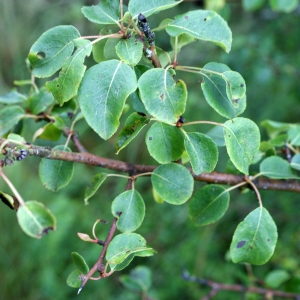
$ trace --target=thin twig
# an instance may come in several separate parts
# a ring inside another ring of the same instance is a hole
[[[99,268],[102,264],[105,257],[108,246],[110,243],[114,235],[116,228],[116,223],[118,219],[116,218],[114,218],[113,222],[107,237],[104,243],[104,245],[99,257],[97,261],[87,274],[86,274],[84,279],[78,291],[78,295],[79,294],[81,290],[82,290],[86,283],[97,270],[99,270]],[[105,277],[106,274],[100,274],[100,278]]]
[[[196,277],[191,275],[186,271],[184,271],[182,275],[183,279],[188,281],[195,282],[203,286],[207,286],[212,288],[212,291],[214,291],[214,296],[217,292],[222,291],[232,291],[236,292],[245,293],[249,292],[263,295],[283,297],[284,298],[296,299],[299,300],[300,298],[300,294],[291,293],[282,291],[261,288],[252,286],[250,287],[245,286],[236,284],[227,284],[219,283],[214,281]],[[206,299],[210,299],[212,298],[207,298],[207,296],[205,296],[202,300]]]

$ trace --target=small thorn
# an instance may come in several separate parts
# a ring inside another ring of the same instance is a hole
[[[78,291],[77,295],[80,293],[84,286],[82,285],[81,285]]]

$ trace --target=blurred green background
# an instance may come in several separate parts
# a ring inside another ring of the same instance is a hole
[[[135,258],[130,266],[108,278],[98,281],[90,281],[78,297],[76,290],[66,286],[66,278],[74,268],[71,257],[72,250],[83,255],[91,267],[100,253],[100,247],[82,242],[77,237],[76,232],[91,233],[92,224],[99,217],[111,222],[110,205],[115,196],[124,190],[127,181],[120,179],[108,179],[86,207],[83,203],[84,191],[90,180],[100,169],[77,164],[71,184],[56,193],[45,190],[38,178],[38,158],[32,157],[3,170],[26,200],[41,200],[57,216],[57,230],[39,241],[28,237],[19,229],[14,212],[1,205],[0,216],[0,299],[48,300],[53,299],[141,299],[138,295],[126,290],[119,282],[118,277],[138,265],[146,265],[151,269],[153,277],[151,296],[157,299],[199,299],[210,290],[181,279],[182,270],[186,268],[192,275],[226,283],[238,283],[246,285],[253,280],[243,264],[233,264],[227,258],[232,235],[236,227],[250,211],[258,206],[254,193],[231,192],[231,203],[228,211],[219,222],[205,227],[194,227],[188,216],[188,205],[176,206],[154,203],[149,178],[139,179],[135,186],[145,200],[147,212],[144,222],[137,232],[145,237],[149,245],[157,250],[158,254],[150,258]],[[247,84],[247,109],[242,116],[251,119],[258,124],[265,119],[294,123],[299,122],[300,114],[300,87],[299,82],[300,50],[300,7],[288,14],[275,12],[266,4],[256,12],[246,12],[239,1],[228,1],[220,13],[228,22],[233,34],[233,43],[231,53],[227,54],[215,45],[198,41],[182,49],[178,58],[180,64],[200,67],[211,61],[225,63],[232,69],[241,73]],[[44,31],[58,25],[70,24],[76,27],[82,35],[93,35],[99,33],[100,27],[87,21],[79,9],[84,5],[92,5],[94,1],[72,0],[38,0],[16,1],[1,0],[0,5],[0,95],[9,92],[13,86],[13,80],[29,79],[30,75],[24,62],[31,46]],[[299,222],[300,198],[298,194],[262,191],[263,203],[273,217],[278,227],[279,239],[274,256],[265,266],[253,266],[253,273],[256,279],[263,279],[270,271],[282,269],[288,272],[290,279],[277,288],[300,293],[300,270],[299,266],[300,238]],[[91,153],[134,163],[155,164],[144,145],[144,132],[116,157],[115,150],[116,135],[105,144],[82,120],[76,128],[83,144]],[[189,93],[187,110],[184,116],[187,121],[203,119],[224,122],[225,120],[211,109],[205,101],[200,86],[201,77],[178,72],[177,76],[186,82]],[[149,17],[149,21],[153,29],[164,19],[192,10],[202,8],[202,1],[187,1],[174,8]],[[239,293],[221,292],[213,299],[262,299],[250,294],[245,298]],[[157,32],[156,44],[165,50],[171,50],[168,36],[162,32]],[[220,149],[220,162],[217,169],[223,172],[228,158],[224,149]],[[110,226],[101,224],[96,228],[100,238],[104,239]],[[0,190],[10,191],[0,180]],[[266,139],[266,132],[261,128],[262,139]],[[200,130],[207,131],[210,127],[203,126]],[[42,140],[37,140],[36,144],[45,144]],[[130,112],[121,117],[123,122]],[[20,91],[26,92],[26,88],[21,86]],[[196,189],[204,184],[196,183]],[[88,64],[93,63],[90,57]]]

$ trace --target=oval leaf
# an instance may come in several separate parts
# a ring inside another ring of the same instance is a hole
[[[139,133],[150,121],[148,118],[137,113],[132,113],[127,119],[124,127],[119,134],[118,139],[116,145],[117,153],[118,155],[119,151],[126,147]]]
[[[56,230],[56,220],[54,216],[49,209],[45,207],[42,203],[35,201],[27,201],[24,206],[20,206],[17,212],[17,216],[19,224],[22,230],[28,235],[35,238],[41,238],[43,234],[47,234],[49,230]]]
[[[266,208],[260,207],[253,211],[246,217],[244,221],[239,224],[234,234],[230,249],[231,257],[234,263],[243,262],[249,263],[255,265],[262,265],[268,261],[274,252],[277,241],[277,230],[276,225]]]
[[[179,80],[175,83],[171,71],[158,68],[154,68],[144,73],[139,79],[138,84],[142,102],[143,102],[147,111],[156,118],[161,121],[168,123],[176,123],[185,110],[187,95],[187,91],[185,83],[183,81]]]
[[[80,36],[79,32],[75,27],[67,25],[57,26],[50,29],[41,35],[39,39],[35,42],[31,48],[29,53],[28,58],[31,64],[32,70],[33,75],[37,77],[48,77],[52,75],[57,71],[63,66],[64,62],[72,53],[74,49],[74,44],[73,40],[79,38]]]
[[[201,85],[205,98],[209,105],[221,115],[225,117],[230,119],[235,117],[240,114],[245,110],[246,106],[246,85],[244,80],[240,74],[236,72],[231,71],[229,67],[223,64],[211,62],[205,65],[200,73],[203,75],[203,81]]]
[[[263,160],[263,161],[260,165],[260,174],[270,178],[279,179],[298,179],[300,178],[296,175],[288,162],[282,158],[277,156],[272,156]]]
[[[71,274],[70,273],[67,279],[67,285],[73,288],[80,288],[82,283],[82,281],[80,279],[82,274],[83,273],[78,270],[73,271]]]
[[[107,178],[107,174],[105,173],[98,173],[92,177],[91,184],[90,186],[86,187],[84,196],[84,200],[85,204],[86,204],[90,203],[87,201],[94,195],[105,180]]]
[[[97,5],[87,6],[83,6],[81,10],[85,17],[90,21],[99,24],[118,24],[120,10],[119,8],[120,4],[120,0],[101,0],[99,4]]]
[[[130,0],[129,3],[128,9],[131,15],[134,19],[137,18],[140,13],[141,13],[146,17],[163,10],[168,9],[181,3],[183,0],[178,1],[172,0],[151,0],[153,1],[145,0]]]
[[[23,103],[27,98],[28,97],[24,95],[19,93],[15,90],[14,90],[9,93],[1,96],[0,97],[0,103],[5,104],[10,104]]]
[[[232,37],[232,33],[226,21],[219,15],[216,12],[207,10],[194,10],[196,11],[191,11],[182,15],[176,16],[174,21],[168,24],[166,29],[169,35],[174,36],[178,36],[185,33],[191,36],[200,40],[209,41],[219,46],[223,49],[228,53],[231,49]]]
[[[76,269],[80,271],[81,273],[86,274],[89,272],[89,268],[85,260],[80,254],[76,252],[72,252],[71,255],[74,262],[76,266]]]
[[[212,184],[205,186],[196,192],[191,199],[189,203],[189,214],[193,222],[197,226],[201,226],[213,223],[220,219],[224,215],[228,208],[230,199],[229,194],[222,186]]]
[[[228,154],[231,160],[237,169],[243,173],[248,175],[248,168],[257,153],[259,149],[260,143],[260,133],[258,128],[256,124],[249,119],[241,118],[235,118],[235,119],[227,121],[224,128],[224,136]]]
[[[25,112],[21,107],[17,106],[7,106],[1,110],[0,111],[0,137],[4,135],[6,133],[15,125],[16,125],[23,116],[25,113]]]
[[[48,189],[52,191],[56,191],[61,188],[67,185],[70,181],[72,179],[74,166],[72,162],[56,160],[50,160],[43,158],[39,166],[39,176],[44,186]],[[61,145],[53,147],[53,151],[58,150],[70,152],[72,151],[68,148],[65,148]]]
[[[170,164],[162,165],[156,168],[151,176],[151,180],[154,188],[159,196],[165,201],[171,204],[178,205],[185,203],[191,196],[193,191],[194,181],[192,176],[186,168],[181,165],[173,163],[168,163]]]
[[[151,127],[148,131],[145,138],[147,147],[150,154],[153,158],[161,164],[169,163],[172,161],[178,160],[181,156],[184,150],[184,138],[182,133],[180,129],[174,126],[171,126],[167,124],[156,122]]]
[[[51,92],[57,101],[62,105],[76,95],[80,83],[86,69],[86,67],[83,63],[86,56],[89,56],[92,50],[92,45],[90,41],[85,40],[81,40],[81,47],[79,47],[73,55],[66,59],[59,74],[59,77],[50,82],[47,82],[46,85],[47,89]]]
[[[131,254],[135,253],[139,251],[145,250],[146,246],[146,241],[141,235],[134,233],[123,233],[114,237],[110,244],[109,245],[107,250],[106,259],[110,265],[120,264]]]
[[[136,76],[133,70],[123,62],[115,60],[110,60],[91,67],[85,74],[80,85],[78,93],[78,101],[83,114],[88,124],[104,139],[110,138],[116,131],[119,125],[119,119],[122,113],[125,101],[129,94],[135,91],[137,86]]]
[[[124,61],[126,63],[132,66],[134,66],[141,60],[143,52],[143,43],[137,40],[133,37],[132,38],[124,40],[124,39],[120,40],[117,45],[116,48],[116,52],[120,59]]]
[[[131,290],[135,292],[146,292],[150,289],[152,282],[151,273],[150,269],[144,266],[138,266],[131,270],[129,276],[127,275],[120,276],[120,281],[126,288]]]
[[[218,159],[218,148],[214,142],[211,138],[204,134],[195,132],[196,133],[185,133],[185,141],[184,139],[185,148],[189,156],[193,171],[197,175],[198,175],[204,172],[209,173],[213,171],[217,163]]]
[[[124,192],[115,198],[112,204],[112,214],[116,217],[118,217],[120,212],[122,212],[117,222],[117,227],[120,231],[125,232],[131,232],[136,230],[141,225],[145,215],[145,206],[144,202],[142,198],[138,192],[134,190],[130,190]]]

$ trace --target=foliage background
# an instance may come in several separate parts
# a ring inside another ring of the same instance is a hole
[[[69,186],[56,193],[45,190],[38,178],[38,158],[31,157],[4,170],[25,199],[43,201],[57,217],[57,230],[41,240],[34,240],[24,235],[17,224],[14,212],[1,205],[0,214],[0,283],[1,299],[87,299],[140,299],[136,295],[124,289],[118,281],[118,277],[137,265],[144,264],[151,268],[153,276],[152,296],[158,299],[198,299],[209,291],[193,283],[184,281],[180,278],[183,268],[187,268],[194,275],[221,282],[249,284],[251,278],[242,264],[235,265],[228,260],[226,255],[236,226],[253,209],[257,207],[257,200],[251,192],[244,194],[237,192],[231,193],[231,204],[227,213],[219,222],[205,227],[195,228],[188,217],[188,207],[154,203],[148,178],[139,179],[137,186],[146,203],[146,218],[138,232],[145,236],[149,245],[158,250],[158,254],[150,258],[135,258],[134,263],[124,270],[115,274],[108,279],[95,282],[90,281],[80,295],[76,296],[77,291],[68,287],[65,282],[68,275],[74,268],[70,253],[74,251],[79,252],[91,266],[98,256],[101,248],[81,242],[76,236],[76,232],[90,233],[92,225],[98,217],[111,221],[110,204],[114,197],[125,188],[126,181],[122,179],[108,179],[87,207],[83,203],[83,193],[91,178],[99,169],[76,164],[74,177]],[[220,13],[228,22],[233,34],[233,46],[229,55],[210,43],[197,42],[185,47],[179,55],[179,62],[184,65],[202,66],[211,61],[225,63],[232,69],[241,73],[247,84],[247,109],[242,116],[251,119],[258,124],[265,119],[294,123],[299,122],[300,110],[299,64],[300,8],[289,14],[273,12],[267,4],[257,12],[246,12],[239,1],[229,1]],[[82,35],[98,34],[99,27],[85,20],[79,9],[84,5],[96,4],[88,0],[62,1],[29,0],[25,1],[0,1],[0,95],[9,92],[13,85],[13,80],[29,79],[30,75],[26,69],[25,60],[31,46],[44,31],[56,25],[70,24],[78,28]],[[285,269],[293,277],[279,289],[291,288],[294,292],[300,292],[300,272],[298,256],[300,249],[299,210],[299,194],[264,191],[262,195],[263,202],[275,220],[279,233],[279,239],[273,258],[265,266],[253,266],[254,277],[262,279],[272,270]],[[82,122],[76,128],[85,147],[95,154],[137,163],[155,163],[145,150],[143,134],[117,156],[115,154],[115,137],[105,143]],[[187,121],[203,119],[224,122],[223,118],[213,111],[205,102],[200,85],[201,78],[177,72],[177,76],[186,81],[189,93],[187,111],[184,116]],[[155,28],[163,19],[191,10],[200,8],[200,1],[188,2],[149,18],[151,27]],[[166,50],[170,49],[168,36],[159,31],[155,44]],[[220,148],[220,162],[216,169],[225,171],[228,157],[224,150]],[[222,292],[215,299],[242,299],[240,294]],[[109,226],[99,225],[97,229],[100,239],[105,237]],[[6,186],[0,180],[0,190],[9,191]],[[268,138],[261,127],[262,139]],[[40,145],[50,144],[38,139]],[[37,125],[32,121],[32,133]],[[203,126],[203,132],[210,128]],[[260,299],[250,295],[250,299]],[[87,65],[92,63],[91,57]],[[20,89],[26,91],[25,86]]]

